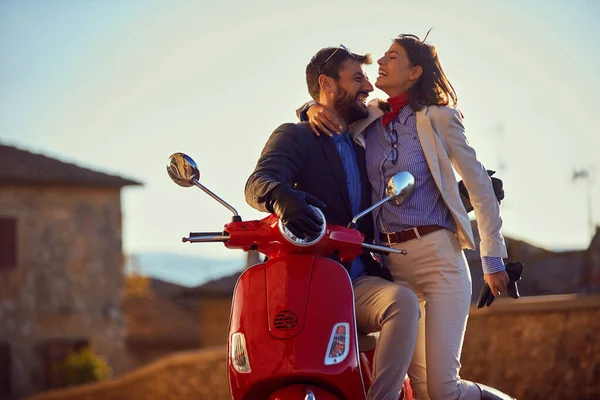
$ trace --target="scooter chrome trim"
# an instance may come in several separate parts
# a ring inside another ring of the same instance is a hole
[[[320,241],[324,237],[327,230],[327,223],[324,215],[322,211],[318,208],[314,206],[310,206],[318,215],[322,221],[321,229],[317,237],[309,239],[304,239],[296,237],[283,223],[280,218],[278,221],[278,227],[280,232],[284,239],[293,244],[300,247],[308,247],[313,245]]]

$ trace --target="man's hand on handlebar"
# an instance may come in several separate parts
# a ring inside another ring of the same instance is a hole
[[[325,204],[313,196],[303,191],[293,189],[289,186],[285,184],[281,184],[273,190],[270,196],[270,202],[272,206],[272,210],[278,217],[286,228],[297,237],[303,239],[317,236],[321,229],[323,222],[310,206],[314,206],[322,209],[326,207]]]

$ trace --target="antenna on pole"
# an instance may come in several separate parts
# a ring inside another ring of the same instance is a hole
[[[496,142],[495,151],[496,149],[496,161],[497,165],[493,169],[500,173],[496,176],[501,179],[506,171],[507,167],[504,161],[504,154],[503,152],[504,148],[503,143],[504,135],[506,131],[506,127],[504,122],[496,122],[490,129],[491,133],[495,136]],[[511,202],[510,198],[502,200],[502,209],[505,210],[511,207]]]
[[[579,170],[575,169],[573,171],[572,178],[572,182],[575,183],[580,180],[583,180],[587,182],[587,201],[588,223],[590,231],[590,237],[593,237],[595,233],[595,229],[593,217],[592,198],[592,187],[594,180],[593,171],[593,167],[588,168],[580,169]]]
[[[502,173],[506,171],[506,165],[504,162],[502,141],[506,130],[503,122],[498,122],[491,128],[492,132],[497,138],[497,144],[496,148],[497,154],[496,156],[498,165],[497,170]]]

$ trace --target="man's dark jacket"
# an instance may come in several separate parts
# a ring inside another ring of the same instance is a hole
[[[269,196],[273,189],[282,184],[287,184],[297,189],[311,194],[326,204],[326,208],[322,210],[328,223],[347,226],[353,218],[344,168],[339,154],[332,138],[325,135],[316,136],[307,123],[289,124],[282,125],[274,131],[265,146],[255,169],[245,185],[245,196],[248,204],[259,211],[272,212],[266,204],[271,200]],[[353,142],[360,174],[362,190],[362,199],[361,210],[370,206],[370,187],[367,175],[364,149]],[[362,256],[368,274],[380,276],[392,281],[389,271],[381,266],[365,251]],[[373,219],[366,215],[359,223],[359,229],[365,236],[365,242],[372,243],[374,232]]]

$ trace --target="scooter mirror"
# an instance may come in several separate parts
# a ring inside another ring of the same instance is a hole
[[[411,194],[414,189],[414,177],[408,171],[400,171],[390,178],[386,187],[386,197],[371,206],[354,217],[349,226],[355,229],[358,221],[378,207],[387,202],[390,201],[395,205],[399,205]]]
[[[390,197],[389,201],[393,204],[397,206],[401,204],[414,190],[414,186],[415,182],[414,178],[409,172],[405,171],[400,171],[391,178],[388,182],[386,189],[386,197]]]
[[[197,165],[193,159],[184,153],[174,153],[169,158],[167,165],[167,171],[170,178],[178,185],[184,187],[190,187],[195,185],[194,180],[198,181],[200,176]]]
[[[167,165],[167,171],[170,178],[178,185],[184,187],[188,187],[195,186],[199,188],[228,209],[234,214],[232,221],[236,222],[241,220],[241,218],[236,210],[230,205],[199,182],[200,174],[197,165],[193,159],[184,153],[174,153],[169,158]]]

